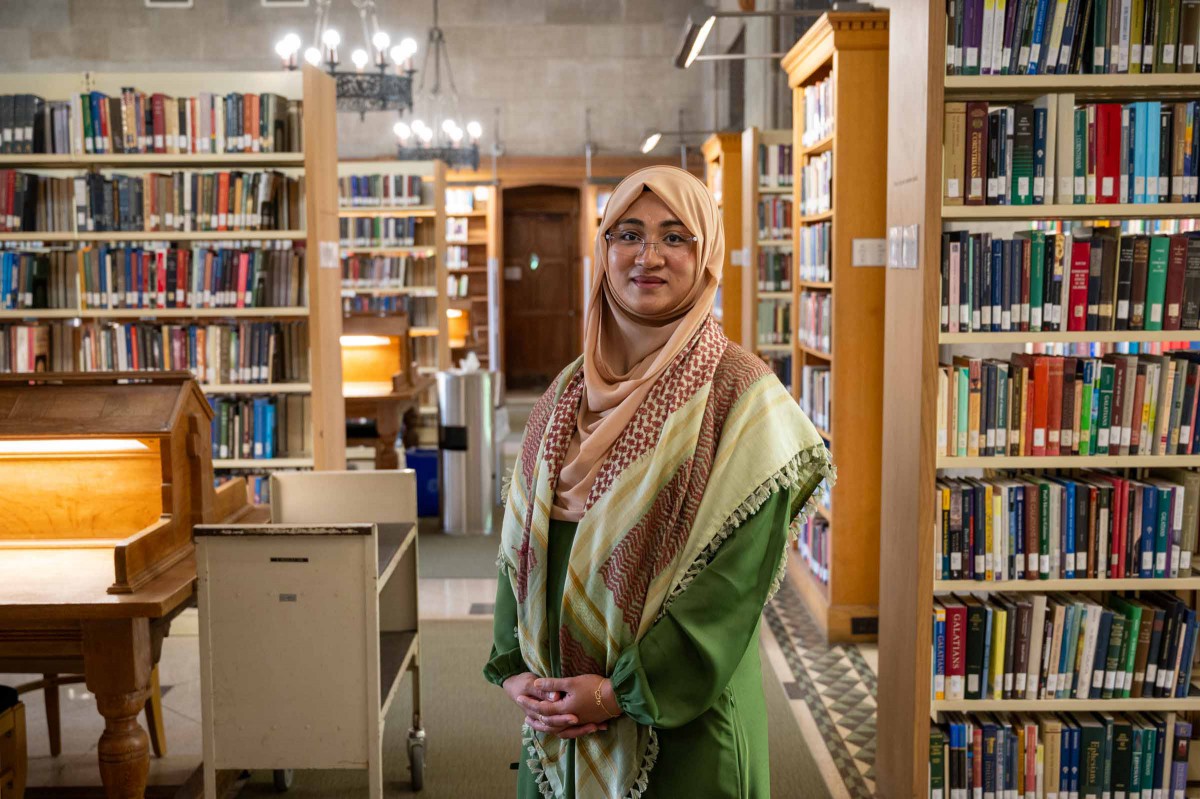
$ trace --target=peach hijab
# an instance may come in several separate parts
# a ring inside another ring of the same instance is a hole
[[[657,380],[677,356],[687,348],[711,312],[723,270],[725,243],[719,208],[705,184],[689,172],[672,166],[653,166],[633,172],[617,186],[607,204],[596,240],[594,265],[586,305],[584,353],[584,388],[577,428],[560,471],[551,518],[577,522],[582,517],[594,481],[607,455]],[[646,190],[652,191],[669,207],[692,235],[696,235],[696,270],[690,291],[672,308],[656,316],[638,315],[610,286],[607,233],[620,221],[629,207]]]

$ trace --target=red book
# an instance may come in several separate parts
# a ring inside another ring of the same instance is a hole
[[[1137,454],[1141,441],[1141,428],[1142,410],[1145,403],[1146,385],[1146,364],[1138,363],[1132,400],[1131,433],[1128,454]]]
[[[1072,242],[1070,264],[1068,304],[1068,331],[1085,331],[1087,327],[1088,283],[1091,253],[1090,241],[1077,239]]]
[[[1103,475],[1104,479],[1113,486],[1111,514],[1112,522],[1112,539],[1110,543],[1110,572],[1113,579],[1124,578],[1126,566],[1127,506],[1128,493],[1126,481],[1120,477]]]
[[[167,307],[167,288],[166,281],[167,277],[166,258],[166,252],[162,250],[158,250],[155,254],[156,280],[156,307],[161,308]]]
[[[1045,456],[1047,452],[1047,433],[1050,391],[1050,365],[1051,357],[1039,355],[1034,358],[1032,402],[1031,407],[1031,414],[1033,420],[1031,455],[1036,456]]]
[[[151,96],[152,123],[153,129],[150,133],[152,137],[152,152],[157,153],[166,153],[165,140],[166,131],[165,127],[164,94],[156,93]]]
[[[943,604],[946,611],[946,698],[964,699],[965,689],[966,613],[966,606],[956,601],[945,600]]]
[[[0,170],[0,231],[8,231],[8,209],[9,205],[8,196],[8,190],[9,182],[13,177],[14,174],[12,170]]]
[[[1171,235],[1169,241],[1168,264],[1165,297],[1165,316],[1163,326],[1163,330],[1178,330],[1181,326],[1181,310],[1183,299],[1186,256],[1188,241],[1188,235]]]
[[[973,757],[973,767],[972,769],[973,785],[983,785],[983,763],[984,759],[983,744],[983,732],[982,725],[974,725],[972,745]],[[1180,751],[1177,746],[1175,751]]]
[[[238,264],[238,271],[236,295],[236,307],[240,308],[245,307],[245,298],[247,290],[247,283],[249,263],[249,253],[244,252],[239,255]]]
[[[1191,409],[1185,408],[1183,412],[1190,430],[1186,444],[1181,440],[1179,450],[1180,454],[1194,454],[1193,442],[1195,438],[1196,426],[1198,422],[1197,412],[1200,407],[1200,385],[1200,366],[1191,363],[1189,370],[1189,382],[1193,389]]]
[[[181,249],[177,251],[176,281],[175,292],[175,307],[184,307],[186,304],[186,298],[187,294],[189,273],[188,272],[189,254],[188,250]]]
[[[1062,403],[1064,362],[1062,357],[1049,357],[1046,429],[1046,449],[1045,454],[1049,456],[1056,456],[1060,454],[1060,436],[1062,425]]]
[[[1122,105],[1115,103],[1097,104],[1096,113],[1096,197],[1098,203],[1117,203],[1119,199],[1119,190],[1121,150],[1121,129]]]

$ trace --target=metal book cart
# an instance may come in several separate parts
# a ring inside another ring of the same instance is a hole
[[[421,724],[415,473],[408,471],[274,473],[271,479],[271,525],[198,525],[196,533],[199,591],[205,799],[216,799],[216,771],[223,769],[274,769],[277,790],[290,786],[290,769],[367,769],[371,799],[383,797],[382,744],[385,720],[405,672],[412,672],[413,718],[407,745],[413,790],[423,788],[425,735]]]

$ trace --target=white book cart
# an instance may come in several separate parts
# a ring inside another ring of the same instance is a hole
[[[205,799],[216,799],[216,771],[226,769],[273,769],[277,789],[287,790],[293,769],[367,769],[371,799],[383,797],[382,750],[384,722],[405,671],[412,672],[413,718],[407,743],[413,790],[423,788],[425,737],[421,722],[418,612],[416,490],[413,470],[348,472],[284,472],[271,475],[272,524],[195,526],[199,591],[204,777]]]

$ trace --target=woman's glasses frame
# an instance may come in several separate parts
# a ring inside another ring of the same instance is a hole
[[[648,240],[636,231],[626,230],[606,233],[605,238],[613,249],[624,256],[636,259],[642,256],[648,246],[653,246],[661,257],[676,257],[682,254],[699,241],[698,237],[693,235],[689,236],[676,232],[669,232],[659,240]],[[669,239],[675,237],[675,242]]]

